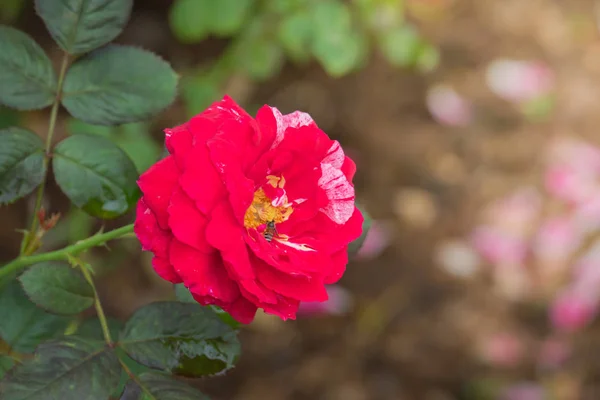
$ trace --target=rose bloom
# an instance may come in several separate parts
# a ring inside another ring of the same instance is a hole
[[[243,323],[251,323],[258,308],[285,319],[294,319],[300,302],[321,302],[328,299],[325,285],[337,282],[344,272],[348,261],[347,245],[361,235],[363,216],[355,205],[355,193],[352,181],[357,166],[344,153],[338,142],[330,139],[305,112],[283,115],[275,108],[263,106],[254,119],[227,96],[184,124],[166,131],[165,143],[170,155],[153,165],[138,181],[143,195],[137,206],[135,230],[144,250],[154,252],[153,267],[157,274],[167,281],[184,284],[199,303],[217,305]]]

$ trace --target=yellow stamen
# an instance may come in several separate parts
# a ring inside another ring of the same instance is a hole
[[[270,221],[274,221],[276,223],[280,223],[286,221],[293,211],[292,207],[288,205],[276,207],[272,205],[272,201],[267,196],[262,188],[259,188],[254,194],[253,202],[247,210],[244,217],[244,226],[247,228],[256,228],[261,225],[265,224]],[[274,177],[273,178],[277,178],[275,185],[280,182],[280,178]],[[273,181],[269,175],[269,182],[271,185]]]

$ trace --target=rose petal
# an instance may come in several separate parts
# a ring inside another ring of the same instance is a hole
[[[170,282],[176,284],[183,282],[181,278],[176,272],[173,267],[170,263],[168,259],[155,256],[152,260],[152,265],[154,270],[161,278]]]
[[[168,215],[167,210],[172,194],[176,187],[179,176],[179,172],[173,156],[168,156],[150,167],[145,173],[141,175],[138,181],[139,186],[144,195],[143,198],[145,203],[154,213],[157,219],[159,226],[163,229],[168,229]]]
[[[238,279],[255,279],[254,271],[249,259],[247,249],[244,238],[245,232],[238,224],[234,217],[230,206],[225,203],[219,203],[214,209],[207,227],[206,232],[207,239],[210,244],[221,251],[223,259],[231,266],[231,273],[235,275]]]
[[[172,236],[168,231],[163,230],[159,227],[155,215],[141,198],[138,202],[136,212],[136,219],[134,225],[134,232],[140,241],[143,250],[152,252],[159,257],[168,258],[168,250]]]
[[[277,270],[263,262],[256,262],[255,265],[258,279],[262,284],[276,292],[288,297],[302,301],[326,301],[328,297],[323,281],[316,278],[311,279],[301,278],[294,278]]]
[[[215,249],[206,241],[206,228],[208,224],[208,219],[199,212],[195,206],[194,202],[188,197],[182,189],[178,187],[171,198],[171,202],[168,208],[169,218],[169,225],[174,235],[178,240],[203,252],[210,253]]]
[[[175,271],[182,279],[188,289],[193,293],[203,296],[210,296],[228,303],[232,302],[238,298],[240,294],[237,284],[229,278],[219,253],[215,252],[211,254],[203,253],[174,239],[171,244],[170,253],[170,261],[173,266]]]

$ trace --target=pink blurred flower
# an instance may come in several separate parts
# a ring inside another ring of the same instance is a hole
[[[469,124],[472,120],[473,116],[471,104],[457,93],[454,89],[446,85],[436,85],[427,92],[426,103],[429,111],[436,121],[441,124],[453,126],[464,126]]]
[[[596,315],[598,306],[596,299],[586,293],[574,290],[569,287],[555,298],[550,307],[550,318],[553,325],[556,329],[566,332],[575,332],[586,326]]]
[[[504,332],[506,333],[497,333],[486,338],[481,345],[480,349],[482,357],[489,363],[496,366],[505,367],[511,367],[515,366],[523,359],[525,347],[520,337],[519,338],[516,334]]]
[[[324,302],[301,302],[297,314],[300,317],[308,317],[332,315],[345,315],[353,308],[353,297],[349,291],[338,285],[331,285],[326,287],[329,298]]]
[[[527,244],[523,239],[512,234],[501,230],[494,226],[480,226],[474,230],[471,238],[471,242],[476,250],[481,254],[484,259],[494,264],[508,264],[519,265],[523,263],[527,254]]]
[[[583,239],[581,233],[576,227],[573,220],[564,216],[553,217],[543,222],[538,231],[533,244],[532,249],[538,260],[543,263],[563,263],[568,259],[572,252],[576,250],[580,245]]]
[[[503,393],[500,397],[501,400],[546,400],[543,387],[536,383],[532,382],[521,382],[521,383],[511,386],[505,389]]]
[[[584,234],[592,233],[600,228],[600,188],[598,188],[590,195],[588,199],[577,204],[573,217],[574,222],[579,230]]]
[[[542,342],[538,355],[538,365],[543,368],[557,368],[563,365],[571,355],[571,347],[568,342],[555,338],[549,338]]]
[[[486,80],[489,87],[496,95],[508,101],[517,102],[521,102],[528,101],[548,94],[553,90],[555,78],[554,74],[549,67],[539,62],[522,61],[505,59],[501,59],[493,62],[488,66],[486,73]]]
[[[524,186],[490,204],[485,211],[485,214],[492,224],[501,227],[518,235],[523,235],[540,212],[542,201],[541,195],[537,189],[529,186]]]
[[[358,259],[367,260],[373,259],[379,256],[390,244],[391,226],[387,221],[373,221],[363,244],[359,250],[356,256]]]
[[[545,174],[545,186],[549,193],[557,198],[572,204],[581,204],[590,201],[598,191],[597,177],[588,170],[581,170],[571,165],[565,164],[557,164],[547,167]]]
[[[582,140],[576,138],[563,136],[557,136],[552,141],[548,148],[546,158],[549,163],[555,165],[568,165],[574,169],[581,172],[587,172],[595,176],[600,170],[600,148]]]

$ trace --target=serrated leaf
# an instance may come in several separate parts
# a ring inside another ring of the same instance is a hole
[[[110,45],[93,52],[74,63],[69,70],[65,78],[62,103],[72,116],[92,124],[105,125],[114,125],[143,120],[153,116],[172,103],[175,98],[178,78],[168,63],[153,53],[137,48],[126,46]]]
[[[139,382],[143,388],[138,383],[131,381],[127,386],[120,400],[153,400],[157,399],[162,400],[209,400],[206,396],[196,389],[182,382],[165,375],[156,373],[145,373],[139,376]]]
[[[218,307],[213,305],[207,306],[203,306],[198,303],[193,297],[189,290],[182,284],[175,284],[175,291],[176,297],[179,301],[184,302],[197,304],[200,307],[208,307],[217,314],[221,320],[234,329],[238,329],[241,325],[238,321],[233,318],[230,314]]]
[[[92,288],[80,271],[73,268],[69,265],[65,263],[53,262],[42,262],[31,267],[20,276],[19,279],[26,293],[32,301],[40,307],[54,313],[67,315],[80,313],[90,307],[94,304],[94,293]]]
[[[14,361],[11,357],[3,355],[0,355],[0,378],[1,380],[6,373],[6,372],[10,370],[14,365]]]
[[[0,25],[0,103],[20,110],[30,110],[43,108],[53,103],[57,84],[56,75],[49,59],[42,49],[31,37],[16,29]]]
[[[43,20],[47,28],[54,39],[65,51],[71,54],[81,54],[95,49],[111,41],[121,33],[129,18],[133,4],[133,0],[35,0],[36,11]]]
[[[349,244],[348,249],[348,253],[350,257],[354,256],[360,249],[364,243],[365,240],[372,223],[371,217],[369,215],[364,209],[363,207],[357,205],[357,207],[361,212],[364,218],[362,228],[362,232],[360,237]]]
[[[117,347],[115,350],[118,357],[123,364],[128,368],[130,372],[136,376],[138,376],[146,372],[152,372],[153,370],[143,365],[138,363],[129,357],[122,349]],[[118,385],[111,395],[112,397],[119,398],[123,394],[127,384],[130,380],[129,374],[123,369]]]
[[[152,368],[187,376],[196,376],[219,373],[231,368],[239,357],[240,345],[235,332],[213,312],[196,304],[177,302],[156,302],[139,309],[126,324],[125,328],[121,333],[119,343],[122,349],[134,360]]]
[[[37,345],[43,341],[57,337],[62,334],[69,320],[65,317],[50,314],[38,307],[28,299],[18,281],[13,280],[9,283],[0,289],[0,338],[4,340],[13,350],[23,353],[29,353],[33,352]]]
[[[121,369],[118,359],[113,349],[108,348],[103,342],[89,340],[73,336],[56,341],[41,344],[36,351],[35,357],[11,370],[0,384],[0,398],[8,400],[106,400],[118,383]]]
[[[101,137],[89,135],[74,135],[60,142],[54,149],[53,166],[56,181],[61,189],[77,207],[81,208],[88,213],[99,218],[113,218],[123,214],[129,210],[139,198],[139,190],[136,183],[138,176],[135,166],[123,150],[109,140]]]
[[[44,145],[41,139],[32,132],[25,129],[13,127],[8,129],[0,130],[0,204],[12,202],[32,192],[44,180],[46,169],[44,162]]]

